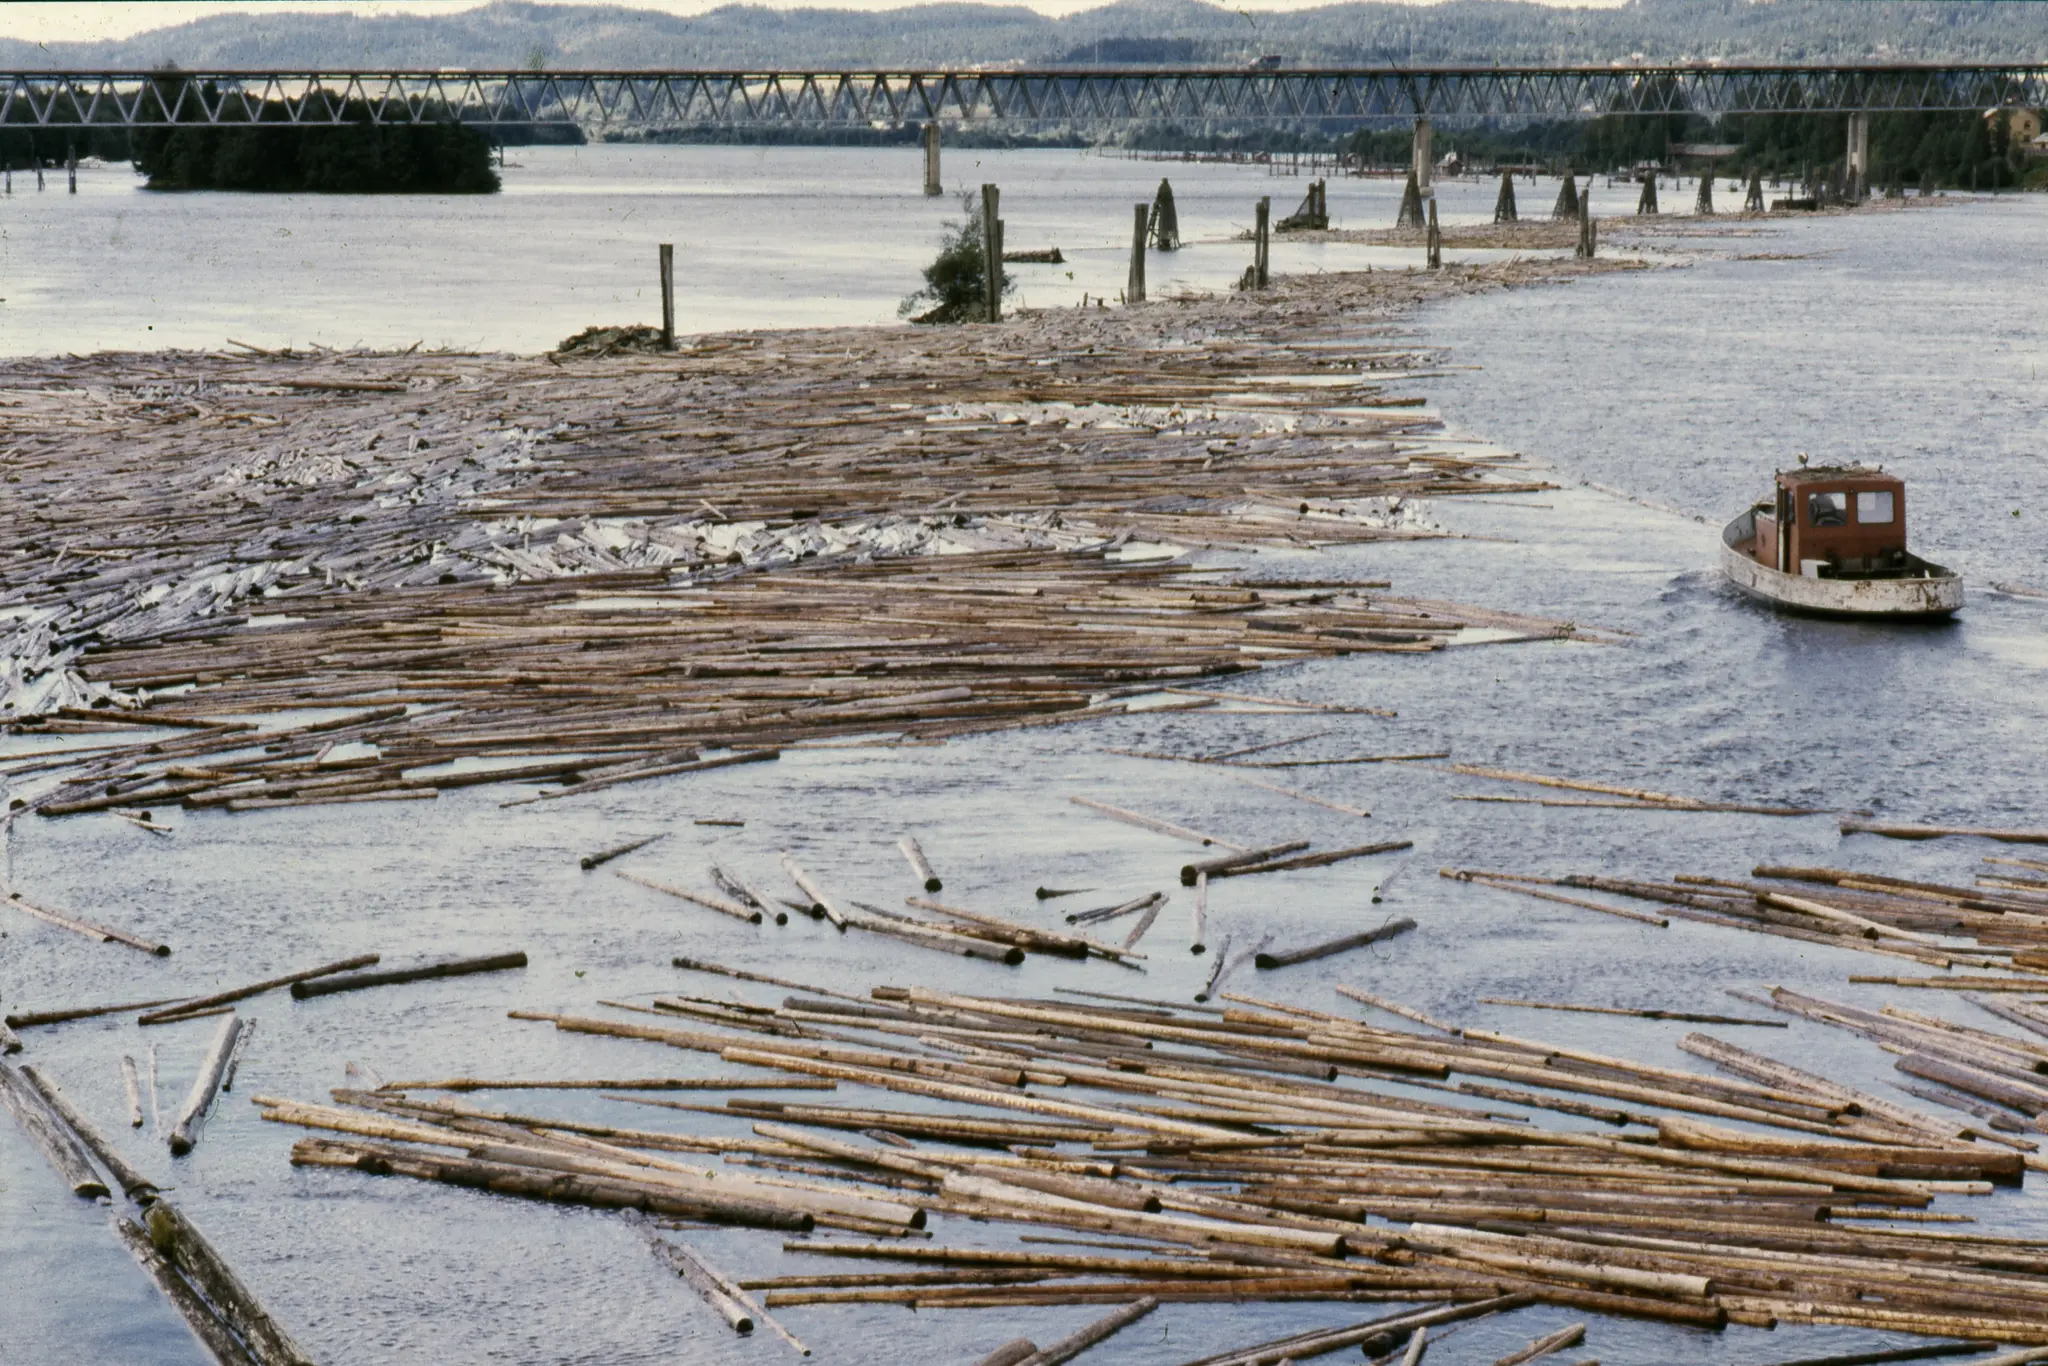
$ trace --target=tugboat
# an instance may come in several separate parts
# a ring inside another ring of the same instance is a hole
[[[1946,619],[1963,606],[1962,579],[1952,571],[1911,554],[1906,547],[1905,493],[1902,480],[1878,470],[1855,466],[1801,468],[1777,473],[1775,499],[1758,503],[1725,526],[1722,568],[1740,590],[1783,611],[1827,617],[1908,621]]]

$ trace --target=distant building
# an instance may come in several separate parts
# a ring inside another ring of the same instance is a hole
[[[1985,111],[1984,117],[1987,124],[2000,118],[2004,119],[2011,143],[2031,147],[2043,134],[2042,114],[2038,110],[2020,107],[2002,107]]]
[[[1464,164],[1461,154],[1452,149],[1437,162],[1437,171],[1441,176],[1454,178],[1464,174]]]

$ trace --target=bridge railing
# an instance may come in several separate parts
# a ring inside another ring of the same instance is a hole
[[[1570,119],[1609,114],[1942,111],[2048,104],[2048,65],[1693,66],[1348,68],[1323,70],[1074,68],[1041,70],[544,72],[524,71],[42,71],[0,72],[0,125],[51,129],[204,125],[462,122],[480,125],[578,125],[597,128],[716,126],[882,127],[922,122],[1087,125],[1216,121],[1238,124],[1371,123],[1410,119]]]

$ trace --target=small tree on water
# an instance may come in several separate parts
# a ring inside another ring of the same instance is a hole
[[[966,221],[947,224],[937,258],[923,270],[924,287],[902,300],[898,313],[920,324],[950,323],[977,320],[986,316],[986,305],[982,215],[979,197],[969,192],[961,200]],[[1011,277],[999,269],[999,286],[1004,295],[1010,291]]]

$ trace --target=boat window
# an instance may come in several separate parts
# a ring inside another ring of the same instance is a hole
[[[1817,527],[1846,526],[1848,514],[1848,495],[1843,492],[1812,493],[1808,497],[1809,525]]]
[[[1856,519],[1859,524],[1870,525],[1890,524],[1894,519],[1894,494],[1889,491],[1866,492],[1856,493]]]

